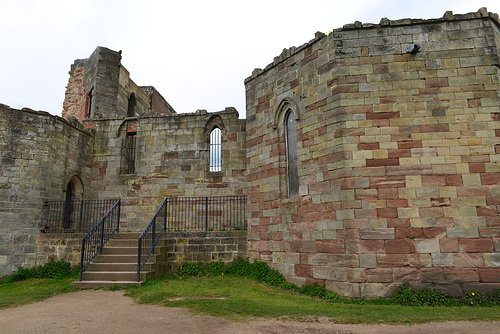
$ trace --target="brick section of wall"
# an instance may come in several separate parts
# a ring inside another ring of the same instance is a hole
[[[345,296],[370,298],[389,295],[396,286],[404,282],[443,288],[453,293],[472,288],[489,289],[500,286],[496,278],[500,276],[500,227],[498,198],[500,189],[499,146],[499,31],[498,16],[481,11],[464,15],[446,14],[446,18],[426,21],[417,20],[383,21],[379,25],[365,24],[347,25],[326,36],[318,34],[315,39],[300,47],[286,50],[263,70],[257,69],[246,81],[247,105],[247,161],[249,237],[250,259],[267,261],[295,284],[320,283]],[[297,124],[300,196],[287,199],[286,184],[286,158],[283,116],[289,106],[296,112]],[[411,43],[422,43],[421,52],[414,55],[404,53]]]
[[[247,258],[247,231],[225,231],[223,232],[174,232],[168,233],[166,237],[167,245],[167,271],[173,271],[178,270],[183,263],[190,262],[205,262],[203,263],[218,262],[229,263],[239,257]]]
[[[87,115],[88,102],[87,99],[87,92],[85,88],[85,78],[84,80],[85,68],[82,66],[81,61],[77,61],[72,67],[69,80],[66,89],[63,105],[62,118],[67,119],[71,116],[75,117],[80,123]]]
[[[44,200],[62,200],[69,180],[75,175],[79,176],[85,188],[89,186],[88,176],[90,169],[88,165],[92,136],[84,130],[78,122],[71,123],[61,118],[44,112],[25,109],[16,110],[0,104],[0,277],[8,275],[19,267],[29,267],[40,264],[36,256],[38,234],[44,225]]]
[[[114,51],[103,47],[97,47],[89,58],[76,60],[71,67],[69,80],[67,85],[63,107],[62,116],[66,119],[70,116],[75,116],[80,123],[85,119],[108,119],[123,118],[127,116],[129,99],[132,93],[136,98],[135,117],[148,116],[153,116],[157,113],[149,109],[153,105],[160,113],[171,114],[176,112],[151,85],[145,90],[134,83],[130,78],[130,73],[121,63],[121,52]],[[90,117],[87,116],[90,102]],[[86,96],[92,96],[91,102]]]
[[[82,240],[85,234],[76,233],[66,234],[58,234],[42,233],[38,235],[36,255],[36,265],[42,265],[52,260],[58,261],[59,260],[64,260],[70,262],[71,266],[74,267],[79,265],[81,261],[81,250]]]
[[[140,87],[149,97],[150,109],[157,113],[168,115],[176,114],[176,112],[173,108],[155,88],[151,86],[144,86]]]

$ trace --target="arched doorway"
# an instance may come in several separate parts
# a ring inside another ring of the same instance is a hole
[[[80,178],[74,174],[68,182],[66,188],[64,192],[64,205],[63,228],[65,230],[72,230],[78,228],[78,222],[75,213],[80,201],[83,197],[83,185]]]

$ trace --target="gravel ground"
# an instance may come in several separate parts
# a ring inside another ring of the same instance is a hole
[[[347,325],[335,324],[325,319],[314,322],[280,321],[276,320],[254,320],[246,322],[233,322],[213,317],[194,315],[184,309],[135,304],[131,298],[123,296],[123,291],[84,290],[76,292],[58,295],[44,301],[18,307],[0,310],[0,333],[93,333],[97,332],[110,333],[227,333],[235,334],[242,333],[332,333],[343,334],[372,333],[417,333],[421,334],[444,333],[462,334],[500,333],[500,322],[452,322],[407,326],[373,325]]]

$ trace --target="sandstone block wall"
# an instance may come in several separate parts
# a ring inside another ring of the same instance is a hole
[[[53,260],[55,261],[62,260],[70,262],[72,268],[80,265],[81,259],[82,238],[86,235],[82,233],[55,234],[45,233],[40,233],[37,242],[36,262],[38,266]]]
[[[59,117],[43,112],[26,109],[16,110],[0,104],[0,277],[8,275],[19,267],[30,267],[45,261],[41,258],[37,258],[37,244],[39,232],[45,222],[44,211],[44,202],[48,200],[63,200],[68,181],[75,175],[79,177],[84,185],[84,197],[91,183],[87,178],[90,168],[88,163],[92,136],[88,133],[76,122],[69,122]]]
[[[91,187],[99,198],[121,197],[122,201],[122,212],[121,219],[123,228],[133,230],[143,230],[165,197],[178,196],[210,196],[241,195],[245,193],[245,120],[238,119],[238,114],[235,109],[229,108],[224,111],[213,113],[202,111],[196,113],[138,118],[131,120],[109,120],[84,122],[84,126],[92,126],[96,131],[96,145],[94,149],[94,167],[100,171],[92,175]],[[222,172],[209,172],[209,132],[215,124],[222,129]],[[136,150],[135,172],[128,175],[123,167],[127,133],[131,128],[136,134]]]
[[[247,258],[247,231],[223,231],[219,232],[169,232],[165,238],[167,245],[167,271],[177,271],[183,263],[190,262],[201,262],[205,263],[218,262],[230,263],[235,259],[239,257]]]
[[[130,74],[121,63],[121,53],[104,48],[99,46],[88,59],[76,60],[72,67],[66,95],[64,117],[86,108],[81,96],[81,90],[92,96],[90,117],[74,115],[83,122],[83,127],[95,129],[95,142],[93,148],[92,168],[96,171],[91,176],[91,190],[98,199],[122,198],[122,227],[135,230],[144,228],[165,196],[207,196],[244,194],[245,180],[245,121],[238,119],[238,113],[233,107],[213,114],[202,110],[189,114],[176,115],[174,110],[152,86],[139,87],[130,78]],[[222,129],[222,171],[215,173],[209,172],[209,134],[215,125]],[[133,171],[126,169],[127,136],[134,134],[135,148],[135,167]],[[133,116],[128,114],[128,102],[133,93],[137,102]]]
[[[477,13],[454,15],[448,11],[442,19],[382,21],[378,24],[356,23],[334,31],[327,36],[320,34],[303,46],[286,50],[263,70],[256,69],[246,81],[247,109],[247,161],[249,240],[249,254],[252,259],[266,261],[279,270],[291,281],[300,284],[317,282],[345,296],[370,298],[389,295],[396,286],[405,282],[442,288],[451,293],[460,293],[464,290],[500,288],[500,170],[498,149],[500,144],[499,51],[499,17],[482,9]],[[283,117],[289,107],[296,114],[300,195],[288,199],[286,188],[286,155]],[[415,43],[421,43],[421,52],[407,55],[406,47]]]

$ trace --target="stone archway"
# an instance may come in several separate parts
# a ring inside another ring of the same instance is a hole
[[[81,180],[78,175],[73,175],[67,183],[66,188],[64,191],[64,204],[63,229],[71,229],[75,223],[72,218],[74,212],[77,205],[76,201],[83,199],[83,185]]]

